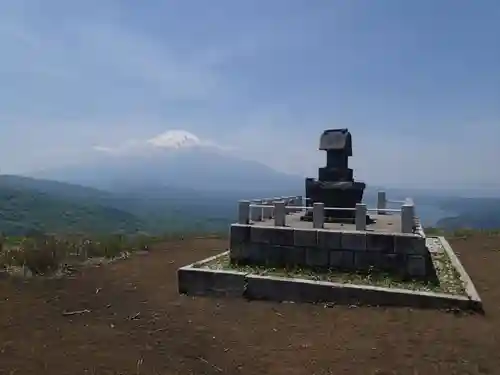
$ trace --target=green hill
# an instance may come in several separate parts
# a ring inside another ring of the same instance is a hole
[[[34,231],[61,233],[77,232],[99,234],[121,231],[128,233],[143,231],[153,234],[160,234],[178,232],[209,232],[226,230],[233,214],[235,204],[233,199],[212,199],[202,196],[188,200],[194,195],[180,194],[177,189],[163,188],[153,191],[146,189],[139,189],[134,192],[114,193],[67,183],[9,175],[0,175],[0,231],[9,235],[22,235]]]
[[[144,222],[135,215],[115,208],[102,206],[98,204],[80,203],[74,203],[53,196],[28,189],[18,189],[0,186],[0,231],[11,236],[24,235],[34,231],[64,233],[76,232],[91,233],[108,233],[118,231],[134,232],[144,228]]]

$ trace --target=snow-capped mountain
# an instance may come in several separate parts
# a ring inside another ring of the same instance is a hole
[[[172,130],[145,141],[130,141],[118,146],[94,146],[97,154],[93,161],[85,164],[49,170],[32,174],[35,177],[50,179],[110,190],[124,190],[136,187],[168,186],[210,191],[230,191],[261,192],[274,191],[289,194],[302,192],[303,178],[282,173],[258,162],[240,159],[229,152],[231,148],[208,140],[203,140],[191,133],[180,130]]]

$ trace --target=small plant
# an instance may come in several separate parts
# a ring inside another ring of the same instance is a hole
[[[52,273],[58,270],[61,263],[61,260],[65,258],[65,250],[60,241],[54,237],[40,236],[36,238],[27,238],[21,245],[21,250],[23,261],[23,265],[29,269],[33,274],[40,275]]]
[[[139,232],[130,239],[131,247],[133,250],[142,251],[149,251],[151,246],[155,241],[155,239],[144,232]]]

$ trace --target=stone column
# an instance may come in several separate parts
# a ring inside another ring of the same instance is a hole
[[[366,231],[366,222],[367,208],[365,204],[361,203],[357,203],[356,205],[355,218],[355,222],[356,230],[362,231]]]
[[[297,196],[296,199],[297,205],[298,209],[297,207],[297,212],[301,212],[303,210],[299,207],[303,207],[305,205],[304,202],[303,197],[301,196]]]
[[[379,191],[377,197],[377,213],[380,215],[386,214],[386,211],[382,211],[387,208],[387,204],[386,193],[385,191]]]
[[[306,198],[304,203],[305,203],[305,207],[311,207],[312,201],[310,198]],[[306,214],[307,212],[311,212],[314,211],[310,208],[306,208]]]
[[[263,208],[263,218],[264,220],[271,219],[273,215],[273,211],[272,200],[268,199],[267,199],[263,201],[263,203],[266,207]]]
[[[255,222],[261,221],[262,219],[262,208],[260,207],[251,207],[250,214],[250,219]],[[254,205],[262,205],[262,201],[260,200],[253,200],[252,203]]]
[[[275,226],[285,226],[286,221],[285,202],[281,200],[279,201],[275,201],[274,204],[274,216]]]
[[[246,200],[240,200],[238,203],[238,223],[241,224],[249,224],[250,206],[250,201]]]
[[[315,202],[313,208],[313,228],[324,228],[324,216],[325,218],[324,211],[324,203],[319,202]]]
[[[404,233],[413,233],[414,215],[414,205],[412,204],[406,203],[402,205],[401,210],[401,232]]]

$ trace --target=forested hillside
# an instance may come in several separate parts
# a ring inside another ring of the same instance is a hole
[[[209,199],[203,196],[197,197],[186,193],[180,194],[178,189],[140,189],[134,192],[114,193],[76,185],[16,176],[0,176],[0,231],[8,235],[22,235],[35,231],[59,233],[79,232],[93,234],[107,233],[119,231],[130,233],[141,231],[153,234],[200,231],[223,231],[234,215],[235,199]]]
[[[144,222],[135,215],[115,208],[102,206],[98,204],[72,202],[35,191],[17,189],[5,187],[0,187],[0,229],[3,233],[11,235],[23,235],[32,231],[51,232],[79,232],[105,233],[120,231],[132,232],[144,228]]]

